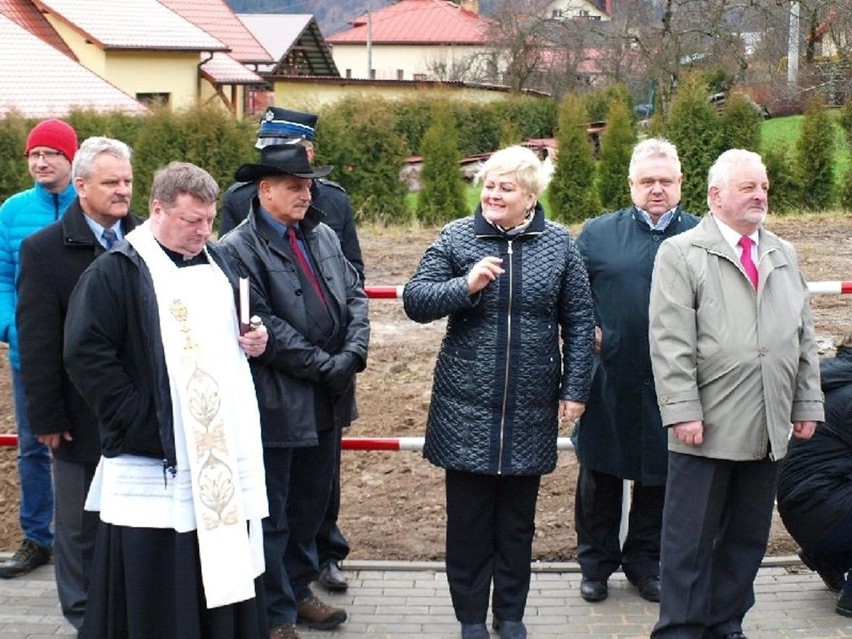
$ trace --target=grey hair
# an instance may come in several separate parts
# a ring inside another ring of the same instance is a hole
[[[633,150],[629,166],[629,178],[634,179],[638,164],[646,159],[654,157],[664,157],[674,162],[677,174],[681,176],[681,165],[676,147],[671,142],[664,138],[649,138],[636,144]]]
[[[92,174],[94,162],[97,156],[103,153],[108,154],[120,159],[130,161],[132,153],[128,145],[121,141],[106,137],[96,136],[85,139],[80,146],[73,160],[71,170],[72,180],[78,178],[87,178]]]
[[[500,174],[509,173],[515,173],[519,185],[526,191],[539,196],[545,191],[551,180],[552,173],[533,151],[523,146],[515,145],[496,151],[481,165],[474,178],[475,183],[482,183],[490,173]]]
[[[765,171],[765,166],[760,155],[755,152],[742,149],[729,149],[721,154],[710,168],[708,172],[708,178],[707,197],[708,209],[711,205],[710,189],[714,187],[722,191],[726,190],[729,185],[732,172],[735,167],[743,163],[751,161],[756,161]]]
[[[207,204],[215,202],[219,194],[219,187],[214,178],[205,170],[191,163],[174,161],[159,169],[154,175],[149,198],[149,208],[155,199],[168,209],[175,205],[177,199],[181,194],[186,194]]]

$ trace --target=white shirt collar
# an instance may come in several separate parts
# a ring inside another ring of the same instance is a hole
[[[723,222],[718,216],[712,216],[725,240],[737,254],[739,248],[738,244],[742,235]],[[758,244],[759,231],[756,231],[748,236],[752,241],[755,249],[757,248]]]

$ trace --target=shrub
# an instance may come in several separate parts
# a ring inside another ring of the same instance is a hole
[[[601,140],[601,148],[597,182],[599,198],[604,209],[611,210],[619,209],[629,205],[631,201],[629,185],[627,179],[632,151],[636,138],[632,123],[632,116],[625,101],[613,101],[607,113],[607,125]]]
[[[319,120],[317,136],[323,142],[317,152],[317,164],[333,164],[337,169],[331,176],[348,191],[357,221],[373,221],[384,223],[409,222],[404,203],[407,188],[399,175],[409,151],[403,138],[394,134],[397,124],[393,110],[380,101],[354,98],[341,101],[323,112]]]
[[[808,195],[800,201],[803,208],[811,210],[828,210],[834,201],[834,177],[833,158],[835,143],[833,121],[825,109],[823,100],[817,98],[809,102],[806,107],[800,135],[795,145],[795,172],[801,194]]]
[[[587,113],[581,99],[569,94],[562,100],[559,113],[558,148],[554,176],[549,188],[549,199],[554,217],[568,223],[578,223],[599,213],[600,207],[594,187],[595,168],[592,149],[586,131]]]
[[[738,93],[734,93],[727,96],[724,109],[721,116],[720,151],[736,148],[758,151],[760,144],[760,133],[762,117],[748,97]]]
[[[21,115],[12,111],[0,120],[0,204],[10,196],[18,192],[32,187],[33,181],[29,174],[27,162],[24,157],[24,152],[27,135],[33,124],[29,122]]]
[[[467,214],[463,182],[459,168],[460,155],[458,148],[455,128],[446,108],[437,103],[432,124],[422,138],[420,153],[423,159],[423,165],[420,177],[422,187],[417,199],[417,216],[419,221],[427,225],[438,225]]]
[[[799,191],[794,174],[794,164],[790,146],[782,144],[775,144],[763,150],[762,158],[767,171],[770,186],[769,199],[770,210],[773,214],[782,215],[790,213],[797,209],[800,198]]]
[[[720,153],[719,124],[719,117],[716,111],[708,102],[708,92],[697,75],[688,75],[681,81],[671,107],[666,125],[666,136],[677,148],[682,167],[683,181],[681,204],[685,210],[694,211],[706,210],[707,174],[710,167]]]

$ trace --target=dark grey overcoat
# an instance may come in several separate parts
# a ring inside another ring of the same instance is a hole
[[[594,357],[592,386],[589,401],[573,435],[577,456],[583,467],[649,485],[665,485],[667,464],[667,432],[662,426],[656,396],[649,352],[648,313],[651,277],[655,256],[662,241],[696,225],[700,219],[677,208],[674,218],[664,231],[651,230],[633,206],[587,221],[578,239],[578,247],[584,259],[589,276],[597,324],[602,330],[602,350]]]

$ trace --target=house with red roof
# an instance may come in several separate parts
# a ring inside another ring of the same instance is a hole
[[[200,69],[203,80],[200,99],[204,101],[220,98],[234,114],[242,116],[246,112],[254,112],[266,107],[265,99],[261,104],[257,94],[262,92],[265,96],[266,82],[256,71],[273,63],[274,59],[267,49],[235,14],[223,0],[158,0],[164,5],[191,23],[202,29],[228,46],[229,52],[214,52],[210,58],[201,64]]]
[[[266,82],[257,72],[258,67],[274,63],[274,59],[222,0],[29,0],[0,0],[0,15],[6,18],[0,25],[0,47],[3,51],[2,100],[9,104],[32,104],[25,94],[34,94],[32,86],[44,87],[48,103],[43,107],[56,113],[69,108],[62,96],[78,93],[78,86],[70,86],[71,78],[100,79],[101,90],[86,84],[91,104],[99,103],[93,97],[119,93],[124,97],[116,102],[134,101],[140,111],[147,102],[178,108],[202,102],[218,102],[240,117],[251,104],[252,89],[266,90]],[[40,43],[62,56],[48,68],[42,55],[33,55],[34,47],[43,52]],[[7,45],[12,37],[20,44],[21,32],[29,36],[30,46],[19,46],[17,51]],[[29,85],[18,89],[9,84],[20,72],[29,78]],[[36,115],[29,107],[23,113]]]
[[[477,13],[477,0],[462,0],[459,5],[449,0],[401,0],[396,3],[360,16],[352,22],[352,27],[327,37],[337,67],[345,78],[383,80],[454,80],[475,77],[478,71],[492,71],[489,75],[493,77],[493,68],[497,63],[497,55],[489,41],[491,21]]]
[[[562,19],[604,21],[611,20],[613,12],[613,0],[551,0],[541,16],[553,19]]]

